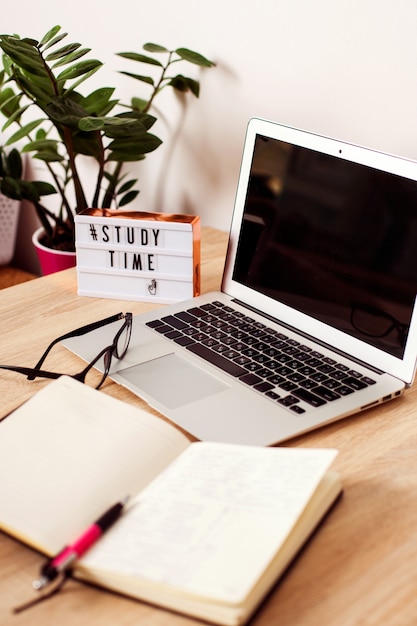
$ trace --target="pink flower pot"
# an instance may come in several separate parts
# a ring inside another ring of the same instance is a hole
[[[76,253],[57,250],[46,247],[39,243],[39,239],[43,232],[43,228],[40,228],[35,231],[32,237],[32,242],[35,247],[40,265],[41,269],[42,275],[47,275],[76,266]]]

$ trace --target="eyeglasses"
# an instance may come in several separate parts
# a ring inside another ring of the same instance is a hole
[[[56,379],[64,374],[48,371],[41,368],[46,358],[54,345],[61,341],[75,337],[81,336],[107,325],[123,319],[124,323],[115,335],[111,344],[103,349],[81,372],[70,376],[83,383],[92,384],[97,390],[101,387],[109,373],[113,356],[119,360],[123,359],[127,351],[131,337],[132,325],[132,313],[118,313],[118,314],[84,326],[69,332],[53,340],[46,349],[34,368],[23,367],[7,365],[0,365],[0,369],[5,369],[26,375],[29,380],[33,380],[38,377],[45,378]],[[98,384],[96,382],[96,376],[90,376],[93,369],[100,360],[103,359],[103,369],[101,378]]]
[[[352,302],[351,311],[351,323],[354,328],[366,336],[376,338],[384,338],[396,331],[399,343],[404,347],[407,336],[408,330],[408,325],[401,322],[387,312],[373,306],[367,304],[356,302]]]

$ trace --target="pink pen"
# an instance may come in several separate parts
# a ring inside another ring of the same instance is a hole
[[[75,560],[80,558],[120,516],[128,498],[127,496],[125,499],[115,504],[109,509],[98,519],[72,544],[67,546],[45,564],[42,568],[40,577],[32,583],[35,590],[40,590],[55,579],[60,572],[67,571],[71,567]]]

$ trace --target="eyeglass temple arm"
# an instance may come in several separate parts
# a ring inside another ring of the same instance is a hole
[[[125,317],[124,313],[119,313],[117,314],[96,322],[88,324],[79,328],[69,332],[53,340],[49,345],[33,369],[39,369],[45,360],[53,346],[61,341],[86,334],[101,327],[119,320]]]
[[[41,377],[45,378],[56,379],[62,376],[62,374],[48,371],[37,368],[31,368],[15,366],[4,365],[0,365],[0,369],[3,369],[23,374],[29,377],[30,376],[32,380],[37,377]]]

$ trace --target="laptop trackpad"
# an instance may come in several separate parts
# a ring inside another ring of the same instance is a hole
[[[175,409],[228,388],[223,382],[189,363],[174,353],[172,353],[117,372],[117,376],[124,379],[171,409]]]

